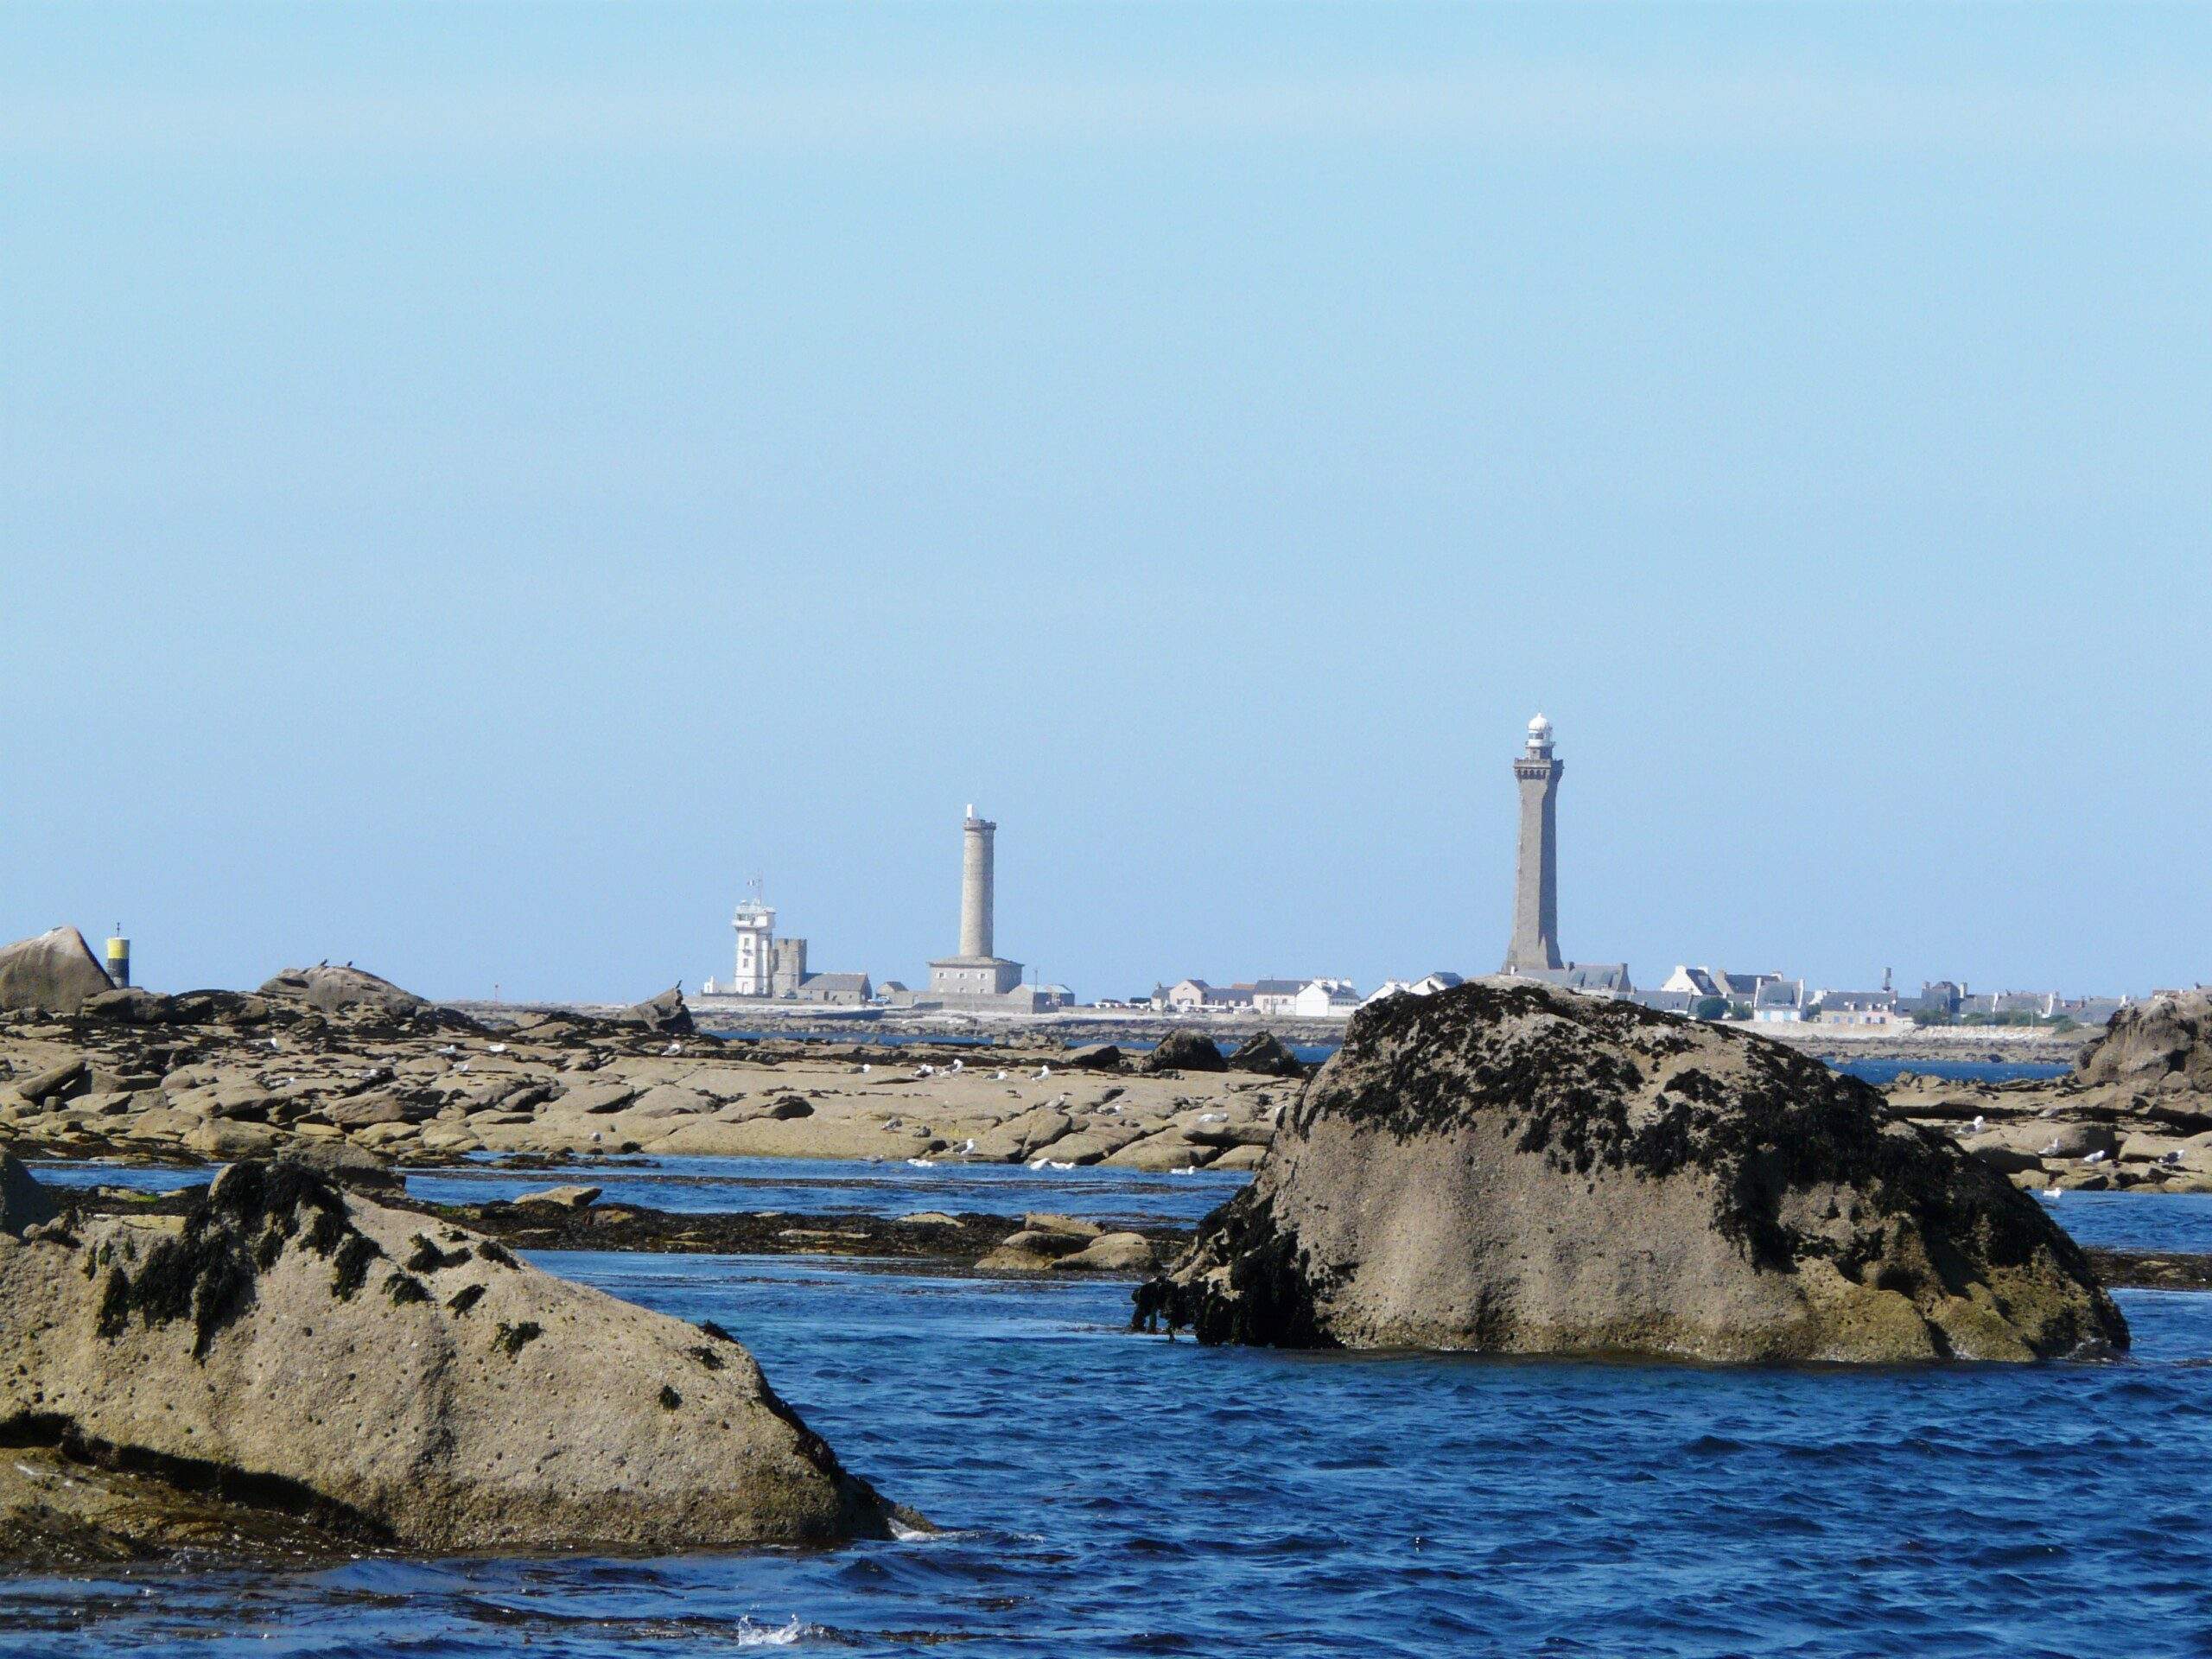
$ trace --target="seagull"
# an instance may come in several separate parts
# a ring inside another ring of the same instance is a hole
[[[868,1075],[872,1070],[870,1064],[863,1063],[860,1068],[862,1075]]]
[[[974,1137],[968,1138],[961,1150],[963,1155],[969,1155],[974,1153],[976,1142]]]
[[[1006,1080],[1007,1074],[1004,1070],[999,1070],[994,1072],[994,1081],[1002,1081]]]
[[[679,1041],[672,1041],[664,1052],[665,1054],[672,1056],[680,1054],[683,1051],[683,1044]]]
[[[2059,1155],[2059,1141],[2055,1137],[2037,1155],[2045,1157]]]
[[[1049,1078],[1052,1073],[1048,1064],[1041,1065],[1036,1075],[1036,1080],[1042,1080]]]
[[[487,1045],[487,1052],[493,1053],[505,1053],[507,1049],[507,1045],[503,1042],[495,1042]]]
[[[951,1064],[950,1070],[954,1072],[961,1071],[964,1067],[964,1062],[961,1059],[956,1058]]]
[[[1973,1121],[1970,1132],[1978,1134],[1983,1131],[1986,1122],[1985,1117],[1980,1115],[1977,1115]]]
[[[2093,1165],[2104,1161],[2108,1154],[2103,1149],[2089,1153],[2082,1160],[2085,1165]]]
[[[934,1068],[931,1065],[924,1064],[919,1066],[916,1075],[921,1078],[926,1078],[934,1075]]]
[[[931,1160],[925,1158],[917,1157],[906,1160],[909,1166],[919,1168],[930,1168],[934,1166]]]
[[[462,1061],[454,1068],[454,1073],[461,1073],[467,1072],[469,1069],[469,1062]]]
[[[266,1039],[269,1048],[273,1051],[280,1049],[280,1044],[277,1039],[272,1037]]]

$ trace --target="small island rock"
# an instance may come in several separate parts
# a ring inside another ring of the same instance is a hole
[[[1201,1340],[1274,1345],[1664,1356],[1719,1361],[1897,1361],[1953,1357],[2020,1360],[2126,1346],[2126,1325],[2077,1248],[2030,1197],[1940,1133],[1889,1119],[1878,1091],[1779,1043],[1524,981],[1487,980],[1427,997],[1394,997],[1355,1015],[1340,1052],[1313,1079],[1246,1191],[1206,1219],[1190,1253],[1136,1293],[1139,1322],[1193,1327]]]

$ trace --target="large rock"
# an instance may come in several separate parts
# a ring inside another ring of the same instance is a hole
[[[1219,1072],[1226,1069],[1226,1063],[1214,1040],[1200,1033],[1178,1030],[1165,1036],[1146,1058],[1145,1070],[1153,1072],[1171,1071]]]
[[[1247,1191],[1207,1218],[1191,1252],[1138,1293],[1139,1320],[1192,1327],[1207,1343],[1671,1356],[1725,1361],[2024,1359],[2126,1344],[2126,1326],[2077,1248],[2029,1197],[1938,1133],[1888,1119],[1877,1091],[1769,1039],[1522,982],[1478,981],[1430,998],[1393,997],[1355,1016],[1342,1050],[1310,1084]]]
[[[499,1245],[445,1224],[374,1205],[292,1163],[253,1161],[232,1166],[181,1224],[124,1217],[80,1222],[78,1237],[0,1238],[0,1419],[38,1438],[319,1516],[358,1536],[425,1549],[576,1548],[635,1551],[887,1535],[893,1512],[784,1405],[735,1340],[525,1267]]]
[[[2080,1082],[2090,1085],[2120,1084],[2138,1090],[2164,1089],[2212,1094],[2212,991],[2202,989],[2162,995],[2120,1008],[2112,1016],[2105,1031],[2086,1043],[2074,1069]]]
[[[625,1008],[611,1017],[616,1023],[641,1027],[647,1031],[665,1034],[689,1035],[696,1030],[693,1018],[682,995],[679,984],[655,997]]]
[[[76,1013],[87,1001],[115,988],[78,929],[67,925],[0,948],[0,1008]]]
[[[1301,1077],[1305,1067],[1273,1032],[1262,1030],[1245,1039],[1226,1059],[1227,1070],[1287,1077]]]
[[[25,1229],[54,1219],[58,1210],[48,1191],[38,1183],[24,1165],[10,1153],[0,1150],[0,1233],[20,1236]]]
[[[270,979],[259,989],[260,996],[301,1001],[327,1014],[357,1011],[387,1016],[404,1016],[429,1006],[427,1001],[376,975],[348,964],[334,967],[326,963],[305,969],[288,969]]]

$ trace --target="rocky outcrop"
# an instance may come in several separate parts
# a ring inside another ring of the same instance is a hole
[[[1140,1321],[1194,1328],[1201,1340],[1295,1346],[1402,1347],[1529,1353],[1652,1354],[1720,1361],[1891,1361],[1957,1357],[2019,1360],[2125,1345],[2126,1326],[2077,1249],[2030,1198],[1937,1132],[1889,1119],[1878,1092],[1789,1049],[1747,1034],[1522,982],[1479,981],[1430,998],[1394,997],[1355,1016],[1343,1049],[1309,1084],[1248,1190],[1207,1219],[1191,1253],[1138,1292]]]
[[[2075,1062],[2075,1075],[2085,1086],[2117,1085],[2137,1090],[2212,1094],[2212,991],[2198,990],[2163,995],[2117,1010],[2104,1032],[2085,1045]]]
[[[1283,1077],[1302,1077],[1305,1068],[1272,1032],[1262,1030],[1245,1039],[1226,1059],[1227,1070]]]
[[[1170,1071],[1217,1072],[1226,1070],[1226,1063],[1214,1040],[1198,1032],[1176,1031],[1165,1036],[1146,1058],[1146,1070],[1154,1072]]]
[[[287,969],[264,983],[258,994],[264,998],[282,998],[303,1002],[328,1014],[359,1010],[386,1016],[404,1016],[430,1006],[425,1000],[376,975],[347,964],[334,967],[326,963],[306,969]]]
[[[76,927],[64,925],[0,948],[0,1008],[75,1013],[90,999],[112,991],[113,984]]]
[[[41,1186],[22,1163],[12,1154],[0,1149],[0,1232],[20,1237],[26,1229],[53,1220],[58,1212],[50,1195]]]
[[[780,1402],[744,1348],[715,1326],[692,1326],[532,1269],[492,1240],[365,1201],[290,1161],[233,1165],[183,1218],[90,1217],[0,1239],[0,1434],[96,1462],[156,1474],[312,1517],[331,1531],[410,1548],[661,1549],[887,1535],[893,1512]]]
[[[652,998],[624,1008],[611,1017],[614,1023],[639,1027],[650,1033],[675,1035],[690,1035],[696,1031],[695,1020],[682,995],[680,984]]]

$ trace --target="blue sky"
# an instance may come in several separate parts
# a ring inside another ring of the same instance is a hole
[[[1000,821],[1000,947],[1091,995],[1177,977],[1494,969],[1508,935],[1515,745],[1539,707],[1560,735],[1564,948],[1655,982],[1678,959],[1867,980],[2139,990],[2212,976],[2208,412],[2212,410],[2212,11],[2050,8],[1471,9],[1362,6],[9,9],[0,21],[0,596],[16,663],[0,758],[0,934],[124,921],[151,983],[246,983],[296,960],[354,959],[432,994],[617,997],[728,970],[728,910],[756,870],[817,966],[912,980],[956,938],[958,817],[969,800]]]

